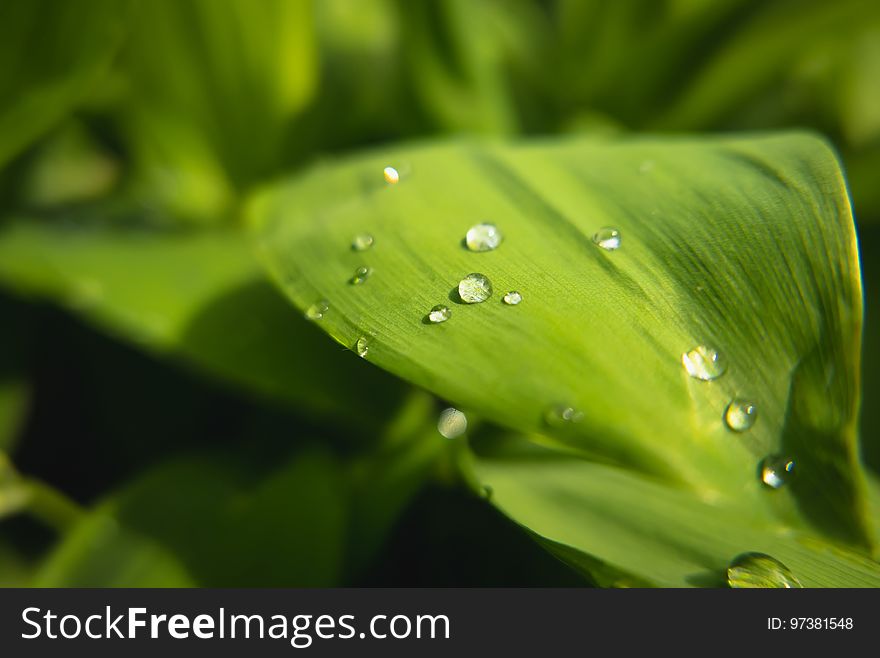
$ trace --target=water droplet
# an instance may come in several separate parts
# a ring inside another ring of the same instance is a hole
[[[356,353],[362,358],[365,358],[369,350],[369,346],[368,337],[362,336],[357,339],[355,346]]]
[[[373,236],[367,233],[357,234],[353,239],[351,247],[355,251],[364,251],[368,250],[373,246],[374,242]]]
[[[487,500],[491,500],[494,494],[494,489],[489,485],[484,485],[482,488],[482,497]]]
[[[369,277],[372,273],[372,268],[364,266],[361,266],[356,269],[352,277],[349,282],[353,285],[359,285],[364,283]]]
[[[570,406],[562,405],[554,405],[545,412],[545,420],[547,424],[553,427],[560,427],[572,423],[580,423],[583,419],[584,413]]]
[[[503,236],[499,229],[494,224],[488,223],[480,223],[470,228],[467,232],[465,241],[468,249],[475,252],[482,252],[494,250],[500,245],[503,240]]]
[[[778,560],[766,554],[750,552],[740,555],[735,558],[727,569],[727,582],[731,588],[799,588],[803,587],[791,570]]]
[[[787,457],[780,455],[772,455],[767,457],[761,462],[760,469],[760,477],[762,482],[767,486],[773,489],[778,489],[788,482],[794,472],[795,462]]]
[[[738,432],[743,432],[751,428],[754,424],[757,417],[757,406],[752,402],[744,398],[738,398],[731,400],[727,407],[724,418],[727,425],[731,430]]]
[[[428,314],[427,318],[430,323],[438,324],[449,320],[451,316],[451,311],[447,306],[441,305],[435,305]]]
[[[311,305],[306,311],[305,316],[306,318],[313,321],[321,320],[326,312],[329,310],[329,302],[326,300],[321,300]]]
[[[602,227],[593,235],[592,239],[594,243],[603,249],[611,251],[618,249],[621,244],[621,234],[616,228],[610,227]]]
[[[458,287],[459,295],[462,301],[469,304],[476,303],[481,303],[490,297],[492,293],[492,286],[490,281],[485,275],[478,273],[471,273],[461,280]]]
[[[467,419],[464,413],[454,408],[448,408],[440,413],[437,425],[437,429],[441,435],[448,439],[452,439],[462,435],[467,430]]]
[[[703,381],[708,381],[713,380],[723,375],[727,368],[726,358],[716,349],[710,346],[704,345],[700,345],[687,352],[682,354],[682,363],[687,372],[690,376]]]
[[[383,175],[386,182],[391,185],[398,183],[400,178],[399,171],[395,168],[390,166],[386,166],[383,171]]]
[[[503,299],[503,303],[510,305],[518,305],[522,300],[522,295],[517,291],[510,291],[504,295]]]

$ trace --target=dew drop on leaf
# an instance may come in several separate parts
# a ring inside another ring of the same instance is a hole
[[[465,240],[466,245],[469,250],[475,252],[482,252],[494,250],[502,243],[503,236],[499,229],[494,224],[488,223],[480,223],[470,228],[467,232]]]
[[[464,434],[467,428],[467,419],[464,413],[454,408],[447,408],[441,412],[437,425],[437,429],[441,435],[448,439],[452,439]]]
[[[593,235],[592,239],[595,244],[601,248],[610,251],[618,249],[621,244],[621,235],[618,229],[611,227],[602,227]]]
[[[787,483],[794,471],[795,466],[795,462],[789,458],[781,455],[771,455],[762,460],[760,467],[760,480],[767,486],[773,489],[778,489]]]
[[[356,353],[362,358],[365,358],[369,350],[369,342],[367,337],[362,336],[357,339],[355,346]]]
[[[545,414],[545,422],[552,427],[560,427],[572,423],[579,423],[583,418],[583,413],[573,407],[564,405],[554,405],[547,410]]]
[[[321,300],[311,305],[306,311],[305,316],[306,318],[313,321],[321,320],[330,307],[328,300]]]
[[[700,345],[682,354],[682,364],[689,375],[694,378],[704,381],[714,380],[724,374],[727,368],[726,358],[716,349],[710,346],[704,345]]]
[[[451,311],[447,306],[441,305],[435,305],[428,314],[428,321],[431,323],[437,324],[445,322],[451,318]]]
[[[374,242],[373,236],[367,233],[357,234],[353,239],[351,247],[355,251],[364,251],[368,250],[373,246]]]
[[[399,171],[395,168],[390,166],[386,166],[383,171],[383,175],[386,182],[391,185],[397,184],[400,179]]]
[[[760,553],[746,553],[734,558],[727,570],[727,582],[731,588],[799,588],[803,587],[795,575],[780,561],[768,555]]]
[[[458,287],[459,296],[463,302],[470,304],[483,302],[492,295],[492,286],[490,281],[485,275],[478,273],[471,273],[461,280]]]
[[[743,432],[751,428],[755,423],[757,416],[757,406],[749,400],[737,397],[730,401],[726,409],[724,418],[727,425],[731,430],[738,432]]]
[[[502,300],[504,304],[509,305],[518,305],[522,300],[522,295],[517,291],[510,291],[504,295]]]
[[[361,266],[356,269],[350,281],[351,285],[359,285],[364,283],[369,277],[372,273],[372,268],[365,266]]]

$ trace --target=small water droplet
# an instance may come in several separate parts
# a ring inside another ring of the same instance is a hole
[[[743,432],[751,428],[755,423],[757,416],[757,406],[752,402],[744,398],[737,397],[730,401],[725,412],[724,418],[727,425],[731,430],[738,432]]]
[[[367,337],[362,336],[357,339],[355,346],[356,353],[362,358],[365,358],[369,350],[369,342]]]
[[[478,273],[471,273],[461,280],[458,287],[459,296],[463,302],[470,304],[483,302],[492,295],[492,286],[490,281],[485,275]]]
[[[428,314],[428,321],[435,324],[444,322],[450,319],[451,315],[451,311],[447,306],[441,305],[435,305]]]
[[[465,240],[466,246],[470,251],[479,252],[491,251],[497,248],[503,240],[503,236],[500,230],[493,223],[480,223],[470,228],[467,232]]]
[[[682,354],[682,363],[687,372],[690,376],[703,381],[709,381],[717,378],[724,374],[727,368],[727,362],[725,357],[716,349],[710,346],[704,345],[700,345]]]
[[[372,268],[365,266],[361,266],[356,269],[352,277],[349,282],[353,285],[358,285],[362,284],[369,278],[372,273]]]
[[[306,318],[313,321],[321,320],[326,312],[329,310],[329,302],[326,300],[321,300],[311,305],[306,311],[305,316]]]
[[[441,435],[448,439],[452,439],[464,434],[467,428],[467,419],[464,413],[454,408],[447,408],[441,412],[437,425],[437,429]]]
[[[618,229],[611,227],[602,227],[593,235],[592,239],[595,244],[603,249],[610,251],[618,249],[621,244],[621,235]]]
[[[367,233],[357,234],[353,239],[351,246],[354,251],[365,251],[373,247],[374,241],[373,236]]]
[[[491,500],[494,493],[494,489],[489,485],[484,485],[482,488],[482,497],[487,500]]]
[[[522,300],[522,295],[517,291],[510,291],[504,295],[503,299],[503,303],[510,305],[518,305]]]
[[[767,486],[773,489],[778,489],[787,483],[793,474],[795,466],[795,462],[789,458],[781,455],[771,455],[762,460],[760,467],[760,477],[762,482]]]
[[[390,166],[386,166],[383,171],[383,175],[385,180],[388,184],[393,185],[398,183],[400,179],[400,175],[397,169]]]
[[[572,423],[578,423],[582,421],[584,416],[583,412],[578,410],[573,407],[565,405],[554,405],[548,409],[545,415],[545,420],[547,424],[553,427],[560,427]]]
[[[766,554],[750,552],[737,556],[731,563],[727,570],[727,582],[731,588],[799,588],[803,587],[791,570],[778,560]]]

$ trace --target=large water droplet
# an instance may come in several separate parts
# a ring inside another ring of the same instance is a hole
[[[482,252],[494,250],[502,243],[503,236],[499,229],[493,224],[489,223],[480,223],[470,228],[467,232],[465,241],[468,249],[475,252]]]
[[[400,175],[397,169],[391,166],[386,166],[383,171],[383,175],[386,182],[391,185],[398,183],[400,179]]]
[[[478,273],[471,273],[461,280],[458,287],[459,296],[463,302],[470,304],[483,302],[491,296],[492,292],[492,286],[490,281],[485,275]]]
[[[799,588],[803,587],[795,575],[780,561],[766,554],[752,552],[743,554],[735,558],[727,569],[727,582],[731,588]]]
[[[552,427],[560,427],[568,424],[581,422],[584,416],[583,412],[578,410],[573,407],[565,405],[554,405],[545,412],[545,422]]]
[[[504,295],[502,300],[504,304],[511,305],[518,305],[522,300],[522,295],[517,291],[510,291]]]
[[[692,377],[705,381],[713,380],[723,375],[727,368],[726,358],[716,349],[710,346],[704,345],[700,345],[682,354],[682,363],[688,374]]]
[[[365,266],[361,266],[356,269],[350,281],[351,285],[359,285],[364,283],[369,277],[372,273],[372,268]]]
[[[367,337],[362,336],[357,339],[355,346],[356,353],[362,358],[365,358],[369,350],[369,342]]]
[[[435,305],[427,315],[429,322],[437,324],[449,320],[451,316],[451,311],[447,306],[441,305]]]
[[[313,321],[321,320],[326,312],[329,310],[329,302],[326,300],[321,300],[311,305],[306,311],[305,316],[306,318]]]
[[[352,241],[352,249],[355,251],[364,251],[368,250],[373,246],[374,242],[373,236],[367,233],[363,233],[355,236]]]
[[[602,227],[593,235],[592,239],[594,243],[603,249],[611,251],[619,248],[621,244],[621,237],[620,232],[618,229],[611,227]]]
[[[440,413],[437,425],[437,429],[441,435],[448,439],[452,439],[464,434],[467,428],[467,419],[464,413],[454,408],[448,408]]]
[[[789,481],[793,474],[795,466],[795,462],[789,458],[781,455],[771,455],[762,460],[760,467],[760,480],[767,486],[773,489],[777,489],[781,487]]]
[[[726,409],[724,418],[727,425],[731,430],[738,432],[743,432],[751,428],[754,424],[756,420],[758,411],[756,405],[752,402],[744,398],[737,397],[730,401]]]

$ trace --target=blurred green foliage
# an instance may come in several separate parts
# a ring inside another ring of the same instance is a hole
[[[585,584],[584,576],[563,566],[482,501],[468,495],[455,466],[458,448],[438,438],[432,426],[438,403],[326,340],[283,301],[254,264],[242,220],[241,205],[255,188],[336,153],[431,136],[668,133],[810,128],[827,135],[843,158],[860,233],[866,309],[860,449],[869,467],[880,472],[880,187],[880,4],[872,0],[191,0],[6,0],[0,4],[0,281],[6,289],[0,305],[0,517],[0,584],[158,585],[411,584]],[[619,577],[592,563],[584,571],[605,585]]]

